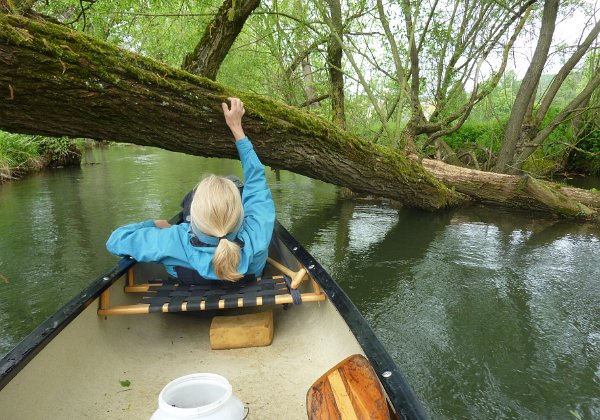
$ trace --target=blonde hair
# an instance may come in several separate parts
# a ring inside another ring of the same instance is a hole
[[[229,179],[213,175],[210,175],[202,180],[197,186],[190,209],[191,223],[204,234],[219,238],[237,231],[241,226],[244,215],[240,194],[235,184]],[[231,281],[239,280],[242,276],[237,270],[240,261],[241,253],[239,245],[224,238],[219,240],[212,262],[215,273],[220,279]]]

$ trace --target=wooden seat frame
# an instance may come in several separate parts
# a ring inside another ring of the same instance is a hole
[[[311,302],[324,301],[326,296],[316,282],[307,272],[305,267],[296,272],[269,257],[266,261],[281,273],[281,275],[276,275],[272,277],[282,279],[285,274],[291,279],[291,288],[296,289],[305,281],[310,282],[310,291],[300,294],[302,302]],[[98,314],[99,316],[118,315],[144,314],[150,313],[150,304],[141,303],[130,305],[110,306],[110,287],[101,293]],[[133,267],[128,270],[126,280],[126,284],[124,289],[126,293],[142,293],[153,292],[150,288],[157,284],[135,284]],[[293,296],[289,294],[274,295],[275,304],[287,304],[294,303]],[[218,309],[225,309],[225,300],[221,298],[218,302]],[[168,309],[169,303],[162,304],[161,312],[168,313]],[[263,306],[263,299],[259,296],[256,300],[256,305],[251,306]],[[239,298],[237,308],[244,307],[243,298]],[[207,310],[205,302],[200,302],[200,311]],[[185,301],[181,307],[181,312],[187,312],[187,304]]]

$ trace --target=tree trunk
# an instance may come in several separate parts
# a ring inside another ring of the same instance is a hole
[[[596,210],[600,205],[600,194],[577,190],[577,197],[554,185],[531,186],[520,177],[491,179],[487,173],[437,163],[434,167],[425,162],[427,169],[404,153],[362,141],[319,117],[256,95],[233,91],[208,80],[145,58],[61,26],[0,14],[0,129],[14,132],[55,136],[85,137],[154,146],[170,150],[203,156],[237,158],[237,153],[222,115],[220,102],[233,95],[240,96],[246,105],[245,129],[264,163],[349,188],[356,192],[391,198],[409,206],[427,209],[438,209],[469,202],[479,202],[544,211],[570,217],[596,218]],[[549,197],[559,196],[564,202],[556,204]],[[444,175],[449,170],[459,171],[457,176]]]
[[[331,92],[330,95],[332,107],[332,119],[335,124],[342,129],[346,128],[344,98],[344,83],[342,67],[343,48],[340,44],[343,40],[343,31],[341,7],[340,0],[328,0],[330,8],[331,18],[331,29],[335,34],[332,33],[328,42],[327,58]]]
[[[301,61],[301,66],[303,78],[305,95],[307,99],[305,103],[306,103],[309,108],[315,109],[320,107],[317,96],[315,88],[315,84],[313,74],[313,69],[310,63],[309,58],[309,54],[306,54]],[[303,43],[301,43],[300,47],[304,47]]]
[[[583,90],[574,98],[571,101],[547,126],[542,129],[536,128],[530,135],[529,140],[522,148],[522,149],[514,159],[514,165],[516,169],[520,170],[524,163],[549,136],[554,129],[561,123],[567,120],[576,110],[585,108],[585,104],[600,85],[600,70],[590,79]],[[508,172],[514,174],[513,172]]]
[[[513,105],[504,137],[503,143],[496,162],[495,171],[502,173],[508,171],[513,160],[514,155],[522,133],[522,128],[527,109],[532,98],[535,94],[542,72],[548,56],[549,47],[550,48],[555,27],[559,3],[559,0],[546,0],[544,6],[541,29],[537,45],[530,65],[523,79]]]
[[[191,73],[206,77],[212,80],[216,80],[217,73],[223,61],[252,11],[258,7],[260,0],[225,0],[219,9],[216,16],[208,25],[204,34],[192,53],[187,54],[181,67],[185,70]]]
[[[478,203],[488,204],[554,213],[565,217],[575,217],[592,218],[597,217],[597,210],[600,206],[600,193],[566,187],[561,187],[556,184],[545,181],[535,179],[529,176],[519,176],[477,171],[446,164],[435,160],[425,159],[422,164],[428,171],[445,184],[459,192],[475,199]]]

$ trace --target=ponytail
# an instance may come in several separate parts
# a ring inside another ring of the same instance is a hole
[[[228,234],[235,232],[241,227],[244,215],[241,197],[237,188],[231,180],[221,177],[211,175],[200,182],[195,192],[190,211],[191,221],[201,232],[214,237],[221,238],[215,252],[212,263],[215,273],[221,280],[236,281],[243,277],[237,270],[241,257],[241,249],[237,244],[222,237]]]
[[[230,281],[238,281],[242,276],[237,270],[240,260],[240,249],[239,245],[226,239],[220,240],[215,252],[213,259],[213,265],[215,273],[219,278]]]

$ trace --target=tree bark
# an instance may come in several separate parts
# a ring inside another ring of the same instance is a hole
[[[235,40],[241,31],[247,19],[255,8],[260,4],[260,0],[225,0],[219,9],[216,16],[209,24],[204,34],[192,53],[186,55],[182,67],[185,71],[215,80],[219,69]]]
[[[0,14],[0,129],[14,132],[55,136],[85,137],[154,146],[185,153],[214,157],[238,158],[219,103],[230,96],[240,96],[246,105],[245,128],[263,162],[274,167],[283,168],[324,181],[347,187],[356,192],[391,198],[409,206],[433,210],[471,202],[478,202],[543,211],[568,217],[595,218],[600,194],[578,190],[577,198],[550,184],[538,188],[532,187],[520,177],[490,179],[488,173],[457,168],[440,163],[423,165],[401,152],[362,141],[319,117],[259,96],[231,90],[211,81],[148,59],[58,25]],[[551,196],[560,196],[566,203],[552,203]],[[450,169],[459,172],[456,176],[443,175]],[[460,180],[465,173],[469,179]]]
[[[478,171],[446,164],[435,160],[425,159],[422,164],[430,173],[450,187],[461,193],[476,199],[480,203],[553,213],[566,217],[574,217],[593,218],[597,217],[597,210],[600,204],[600,193],[566,187],[561,187],[553,183],[536,179],[529,176],[519,176]]]

